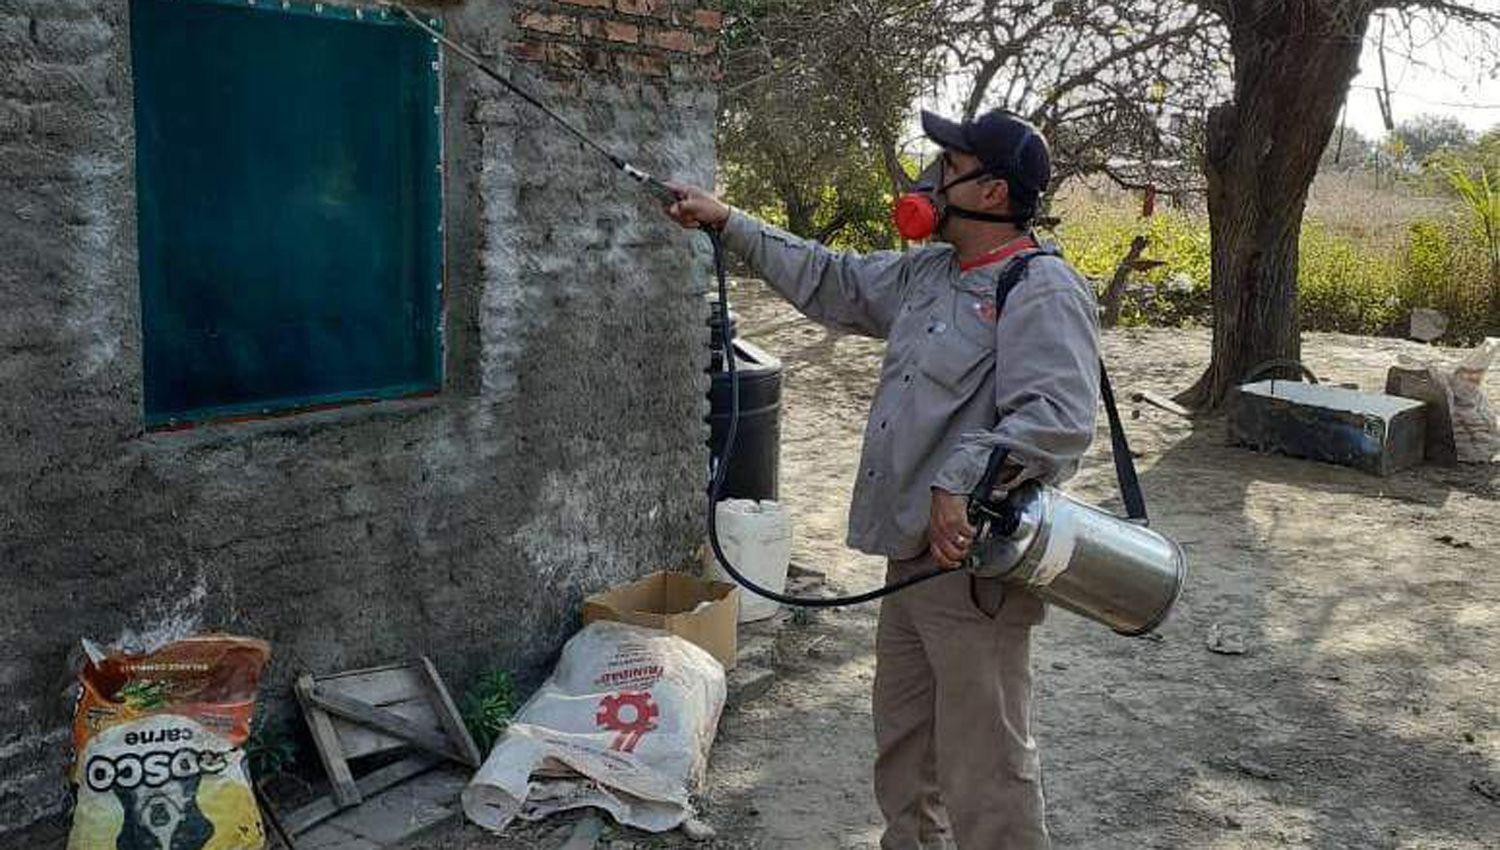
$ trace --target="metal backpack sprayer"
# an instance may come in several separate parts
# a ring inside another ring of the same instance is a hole
[[[1112,455],[1127,515],[1124,519],[1080,501],[1051,486],[1031,480],[999,499],[993,497],[996,481],[1009,452],[1003,447],[995,448],[980,481],[968,498],[968,521],[977,531],[967,565],[976,575],[997,577],[1025,587],[1045,600],[1129,635],[1147,634],[1163,622],[1179,596],[1186,573],[1185,554],[1175,542],[1148,528],[1145,504],[1108,375],[1100,361],[1101,392],[1109,422]],[[1048,252],[1036,252],[1015,258],[997,284],[997,309],[1023,277],[1029,261]]]
[[[1002,446],[993,452],[982,480],[968,498],[969,521],[978,533],[965,566],[977,576],[996,577],[1027,588],[1042,598],[1131,636],[1147,633],[1164,621],[1179,595],[1186,571],[1184,553],[1174,542],[1147,528],[1144,501],[1108,379],[1101,362],[1101,388],[1110,426],[1113,457],[1128,517],[1119,518],[1038,482],[1027,482],[1001,498],[994,498],[996,480],[1008,453]],[[799,607],[837,607],[867,602],[950,572],[939,568],[857,595],[813,598],[790,596],[765,589],[746,578],[728,561],[719,543],[715,511],[734,450],[739,414],[739,387],[728,321],[720,324],[731,388],[731,412],[724,447],[708,490],[708,533],[717,560],[742,587],[768,599]],[[645,188],[665,207],[681,199],[669,186],[600,145],[466,48],[443,35],[400,4],[389,3],[426,34],[537,109]],[[1032,259],[1046,251],[1016,256],[1000,279],[995,305],[999,310]],[[712,245],[720,303],[727,305],[727,276],[719,233],[704,229]]]

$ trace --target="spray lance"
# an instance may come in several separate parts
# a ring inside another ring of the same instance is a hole
[[[984,476],[968,498],[969,521],[976,529],[975,542],[964,565],[977,576],[996,577],[1028,588],[1043,598],[1130,635],[1148,632],[1164,620],[1179,594],[1185,573],[1185,559],[1176,544],[1145,526],[1143,504],[1137,521],[1122,519],[1074,499],[1049,486],[1029,481],[997,500],[992,494],[1008,453],[1002,446],[992,452]],[[742,574],[725,556],[718,537],[716,511],[736,445],[740,404],[739,383],[729,322],[718,323],[729,377],[731,408],[725,443],[708,488],[708,528],[710,544],[719,565],[745,589],[781,604],[815,608],[838,607],[865,603],[950,572],[939,568],[859,594],[834,597],[798,597],[765,589]],[[386,3],[438,43],[541,112],[647,190],[664,207],[682,198],[662,181],[611,152],[468,49],[438,31],[400,3]],[[719,302],[728,309],[727,274],[721,235],[711,228],[701,229],[711,242]],[[1106,379],[1105,395],[1122,489],[1126,489],[1120,449],[1124,439]],[[1127,488],[1127,503],[1140,502],[1138,484],[1132,497]],[[1122,462],[1131,464],[1127,446]]]

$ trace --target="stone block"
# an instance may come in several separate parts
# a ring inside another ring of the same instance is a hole
[[[723,12],[713,9],[699,9],[694,11],[693,15],[695,24],[700,27],[712,30],[718,30],[722,29],[723,23]]]
[[[616,10],[624,15],[641,16],[665,17],[670,9],[670,3],[666,0],[616,0]]]
[[[676,29],[652,30],[648,35],[647,43],[651,46],[675,52],[687,53],[695,51],[695,40],[694,35],[691,31]]]
[[[1385,392],[1390,395],[1426,402],[1426,424],[1425,459],[1429,462],[1452,466],[1458,462],[1451,413],[1452,399],[1445,381],[1435,368],[1393,366],[1388,372]]]
[[[758,699],[766,694],[776,682],[776,673],[772,668],[740,664],[727,674],[727,704],[731,706],[740,706]]]
[[[634,24],[606,19],[590,19],[582,22],[583,34],[591,38],[600,39],[623,44],[634,44],[640,41],[640,27]]]
[[[1448,317],[1440,311],[1426,308],[1417,308],[1412,310],[1408,320],[1408,327],[1407,336],[1411,339],[1424,342],[1430,342],[1442,336],[1447,329],[1449,322]]]
[[[1293,381],[1273,380],[1243,385],[1235,395],[1229,415],[1230,442],[1253,448],[1342,465],[1383,476],[1421,463],[1426,439],[1425,403],[1411,399]]]
[[[528,11],[521,14],[518,19],[519,26],[523,29],[556,35],[571,35],[576,31],[577,22],[572,16],[559,14],[551,14],[539,11]]]

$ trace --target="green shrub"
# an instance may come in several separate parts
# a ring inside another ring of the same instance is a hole
[[[270,720],[262,708],[257,716],[249,737],[244,745],[244,755],[253,781],[264,781],[285,771],[296,763],[298,752],[297,742],[288,723],[284,720]]]
[[[1299,309],[1301,324],[1304,330],[1335,331],[1356,334],[1386,333],[1395,328],[1402,314],[1397,282],[1398,258],[1385,253],[1371,250],[1346,237],[1334,234],[1314,220],[1304,223],[1299,242]]]
[[[460,707],[460,713],[467,729],[482,754],[488,754],[508,725],[517,707],[517,695],[513,680],[508,671],[497,669],[486,674],[465,694]]]
[[[1400,292],[1403,311],[1415,307],[1429,307],[1443,312],[1450,321],[1445,341],[1460,344],[1475,344],[1486,336],[1500,333],[1500,299],[1497,295],[1484,241],[1470,222],[1455,217],[1448,220],[1426,219],[1413,223],[1410,228]]]
[[[1167,210],[1143,220],[1123,207],[1092,203],[1070,207],[1055,234],[1067,257],[1086,276],[1098,283],[1101,295],[1135,236],[1144,234],[1151,240],[1143,258],[1163,261],[1163,265],[1142,274],[1133,275],[1121,301],[1121,324],[1127,326],[1149,325],[1178,326],[1207,322],[1211,310],[1209,286],[1211,263],[1207,220],[1178,210]]]
[[[1403,239],[1375,238],[1368,232],[1336,228],[1312,217],[1305,221],[1299,243],[1299,312],[1303,330],[1372,335],[1397,333],[1411,308],[1428,307],[1442,311],[1451,319],[1445,342],[1468,345],[1500,332],[1500,283],[1495,280],[1483,219],[1459,211],[1447,218],[1420,217],[1406,228]],[[1061,208],[1062,222],[1055,234],[1071,262],[1103,290],[1136,234],[1146,234],[1151,241],[1143,257],[1163,262],[1158,268],[1133,276],[1121,304],[1121,324],[1174,326],[1209,322],[1211,257],[1207,216],[1169,209],[1143,221],[1127,203],[1105,202],[1090,197],[1069,199]]]

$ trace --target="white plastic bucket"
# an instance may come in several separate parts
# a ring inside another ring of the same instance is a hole
[[[717,504],[718,539],[725,555],[735,568],[753,582],[775,592],[784,592],[792,545],[792,526],[787,511],[777,502],[768,500],[728,499]],[[748,590],[741,590],[739,622],[747,622],[765,619],[777,613],[780,605]],[[708,574],[717,580],[734,582],[709,550]]]

